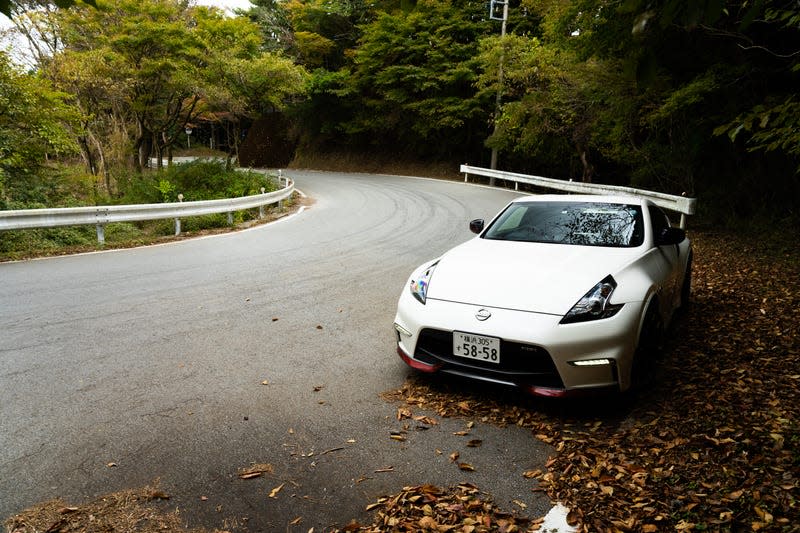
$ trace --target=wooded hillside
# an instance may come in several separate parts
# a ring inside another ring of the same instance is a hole
[[[796,96],[800,66],[800,14],[795,1],[645,0],[511,0],[503,38],[500,21],[490,18],[490,3],[461,0],[253,0],[253,7],[234,19],[213,8],[196,7],[174,0],[74,2],[60,10],[43,0],[19,0],[2,6],[34,48],[29,73],[22,73],[3,55],[2,118],[28,116],[13,95],[38,85],[38,97],[54,102],[49,127],[36,129],[40,145],[19,132],[19,119],[0,123],[0,186],[6,203],[19,195],[20,185],[42,162],[42,156],[79,154],[107,194],[114,194],[114,176],[192,141],[188,127],[195,126],[195,141],[221,145],[234,157],[251,121],[277,111],[286,112],[300,154],[347,152],[408,161],[489,166],[491,149],[497,150],[500,169],[567,179],[629,185],[700,197],[700,212],[735,225],[750,217],[796,221],[800,186],[800,102]]]

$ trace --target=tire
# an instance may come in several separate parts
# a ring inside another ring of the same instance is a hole
[[[660,347],[663,329],[658,313],[658,304],[654,299],[649,305],[645,315],[636,351],[634,355],[631,372],[631,388],[638,391],[650,387],[655,381],[658,356],[660,352]]]

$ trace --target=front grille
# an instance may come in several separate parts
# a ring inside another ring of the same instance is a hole
[[[496,364],[478,360],[467,359],[453,355],[453,332],[431,329],[424,329],[420,332],[414,356],[417,360],[431,364],[444,364],[444,368],[457,368],[473,374],[477,374],[527,385],[557,388],[563,388],[563,383],[547,350],[539,346],[500,339],[501,364]]]

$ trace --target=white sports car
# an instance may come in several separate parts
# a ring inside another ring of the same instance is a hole
[[[623,391],[635,384],[648,382],[652,373],[652,361],[660,339],[676,310],[688,301],[691,279],[692,249],[683,229],[671,227],[665,212],[648,200],[632,196],[545,195],[524,197],[511,202],[487,225],[481,219],[471,221],[470,229],[479,235],[415,269],[400,297],[394,325],[400,357],[412,368],[426,372],[442,372],[523,388],[534,395],[561,396],[606,388]]]

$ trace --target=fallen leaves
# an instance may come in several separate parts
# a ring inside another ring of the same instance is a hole
[[[65,505],[64,501],[56,500],[41,504],[8,518],[4,524],[6,531],[15,533],[70,532],[137,531],[137,533],[190,532],[184,525],[184,513],[162,511],[154,501],[170,499],[168,495],[159,488],[158,483],[135,490],[129,490],[107,495],[81,505]]]
[[[387,531],[422,531],[472,533],[491,531],[506,532],[522,531],[531,523],[528,519],[504,511],[497,507],[487,495],[481,493],[477,487],[467,483],[463,483],[445,490],[430,484],[404,487],[398,494],[381,498],[366,507],[367,511],[376,513],[375,519],[372,525],[362,525],[353,522],[340,531],[375,533]],[[525,508],[524,502],[517,502],[518,507]]]

